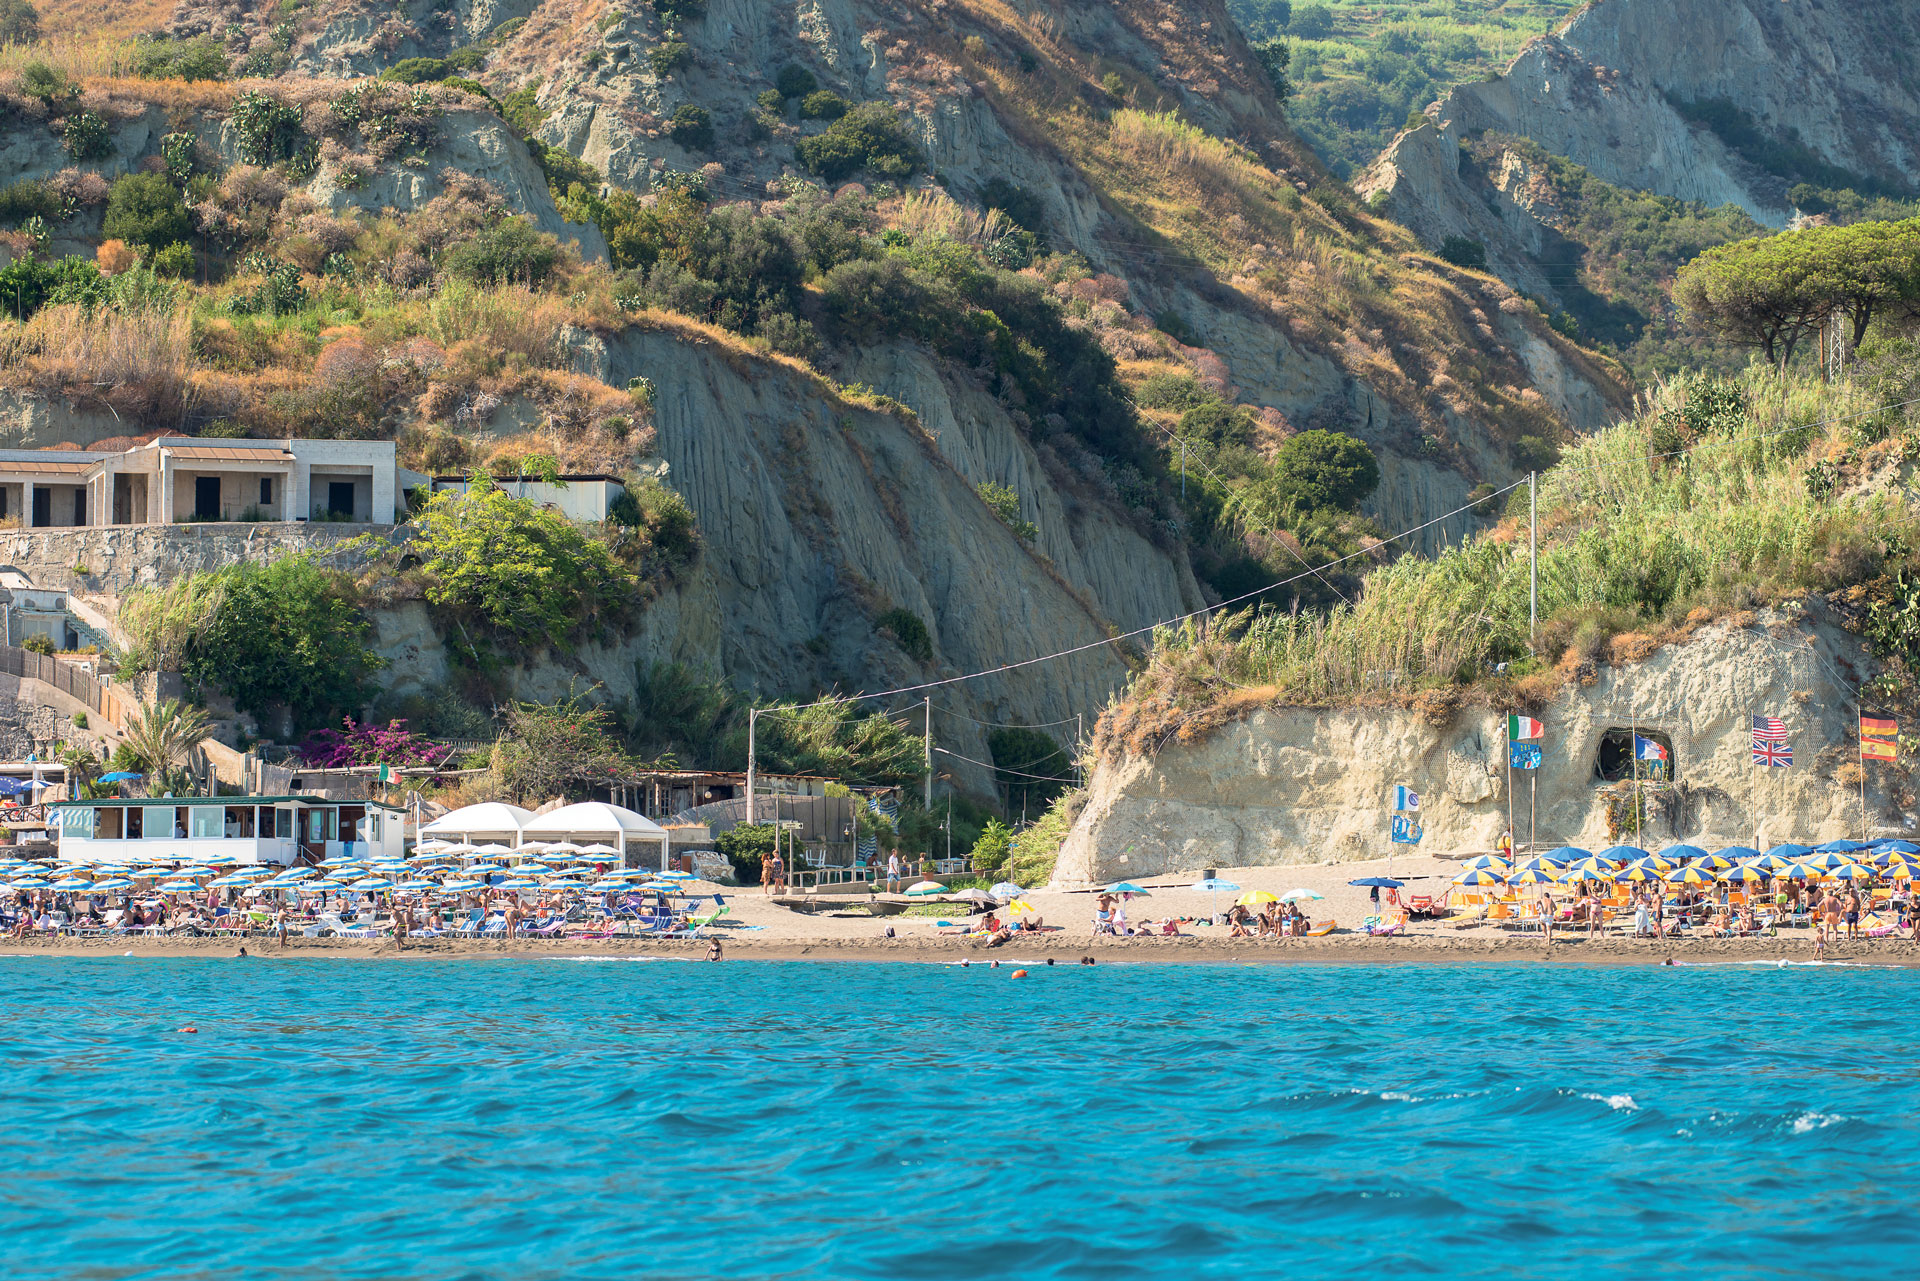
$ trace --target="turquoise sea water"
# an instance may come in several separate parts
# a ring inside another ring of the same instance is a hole
[[[1028,981],[980,966],[576,961],[137,960],[0,958],[0,1275],[37,1278],[1064,1277],[1339,1275],[1910,1275],[1920,1230],[1915,1193],[1920,1107],[1910,1032],[1920,972],[1838,968],[1120,966],[1036,968]]]

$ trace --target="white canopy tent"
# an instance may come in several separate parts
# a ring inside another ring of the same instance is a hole
[[[638,866],[636,846],[650,844],[658,845],[658,870],[667,870],[670,838],[666,830],[637,812],[603,802],[586,802],[571,805],[529,818],[522,830],[525,839],[549,842],[572,842],[582,846],[605,844],[618,849],[620,865],[625,868]]]
[[[422,840],[455,838],[469,845],[478,846],[496,843],[512,847],[519,845],[523,828],[534,817],[531,811],[506,803],[490,802],[457,809],[421,827],[418,834]]]

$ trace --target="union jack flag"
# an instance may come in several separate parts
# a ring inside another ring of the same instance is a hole
[[[1775,717],[1755,716],[1753,720],[1752,735],[1753,763],[1765,767],[1789,767],[1792,763],[1792,754],[1784,722]]]

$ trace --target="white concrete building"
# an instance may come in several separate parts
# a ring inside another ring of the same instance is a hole
[[[183,523],[191,521],[330,521],[389,524],[404,512],[404,489],[425,482],[425,478],[398,468],[393,441],[301,440],[246,440],[164,437],[121,452],[74,450],[0,450],[0,518],[30,528]]]
[[[405,810],[375,802],[347,802],[295,796],[269,797],[172,797],[58,802],[49,807],[62,860],[88,864],[115,863],[151,858],[210,866],[233,864],[292,864],[304,853],[313,861],[340,854],[375,859],[404,857]]]
[[[506,474],[491,477],[495,486],[510,497],[526,499],[552,510],[576,523],[604,522],[613,503],[626,492],[624,484],[617,476],[598,474],[565,474],[556,478],[558,483]],[[432,477],[432,491],[464,493],[470,484],[467,476],[443,475]]]

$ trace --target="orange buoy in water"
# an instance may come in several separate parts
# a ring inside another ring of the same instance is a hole
[[[1013,970],[1011,977],[1016,979],[1028,977],[1028,971],[1024,969]]]
[[[191,1025],[187,1025],[179,1029],[182,1033],[197,1033],[197,1027]]]

